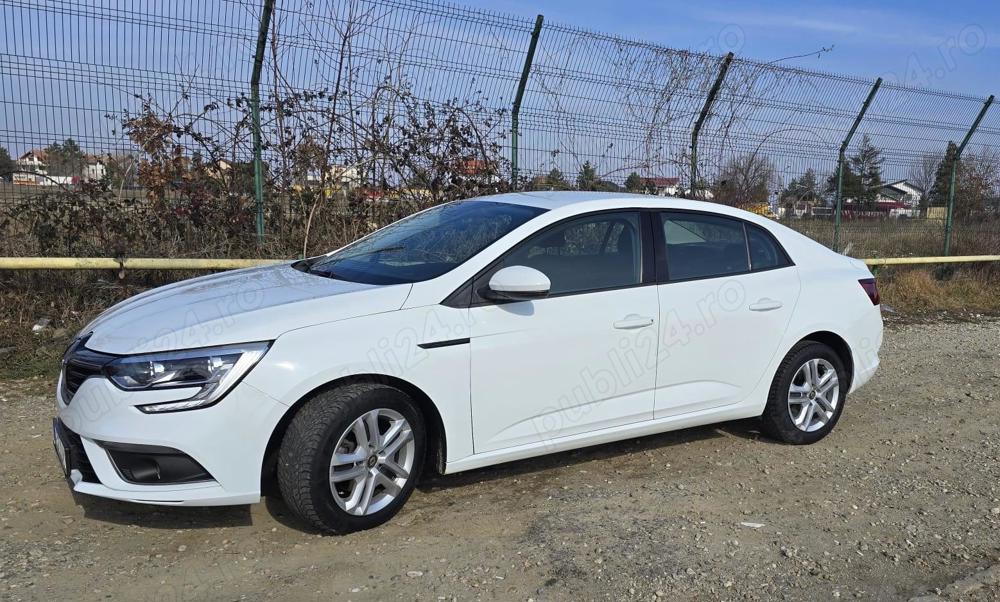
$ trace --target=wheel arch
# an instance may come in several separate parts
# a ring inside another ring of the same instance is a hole
[[[792,347],[806,341],[813,341],[824,344],[832,348],[841,360],[848,372],[847,377],[847,382],[853,384],[854,372],[854,363],[852,351],[850,346],[844,338],[834,332],[826,330],[821,330],[810,333],[798,340]]]
[[[342,377],[318,386],[304,395],[289,408],[273,430],[266,447],[261,469],[261,491],[266,494],[277,493],[276,474],[278,451],[288,426],[305,403],[320,393],[347,385],[358,383],[370,383],[387,385],[399,389],[411,397],[424,417],[428,435],[427,447],[424,460],[424,468],[434,468],[439,474],[444,472],[446,460],[446,434],[439,410],[427,394],[415,385],[397,377],[381,374],[358,374]]]

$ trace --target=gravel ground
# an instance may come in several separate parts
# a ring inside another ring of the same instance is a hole
[[[391,600],[911,600],[1000,601],[1000,323],[986,318],[977,322],[897,325],[887,331],[880,374],[849,400],[845,415],[832,435],[813,447],[788,447],[759,436],[752,420],[665,434],[436,479],[423,484],[392,523],[375,530],[343,537],[322,537],[303,528],[277,499],[253,506],[216,509],[160,509],[72,496],[58,472],[50,441],[50,385],[40,380],[0,382],[0,598],[7,600],[253,600],[278,599]]]

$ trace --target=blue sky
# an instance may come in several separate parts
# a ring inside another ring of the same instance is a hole
[[[731,50],[746,57],[769,61],[832,48],[829,52],[782,62],[791,65],[868,77],[884,76],[889,80],[931,88],[982,95],[1000,92],[1000,2],[980,1],[976,2],[919,0],[879,2],[849,0],[835,3],[786,0],[759,3],[706,0],[691,2],[640,0],[482,0],[469,4],[526,17],[541,12],[548,20],[681,48],[708,50],[719,53]]]

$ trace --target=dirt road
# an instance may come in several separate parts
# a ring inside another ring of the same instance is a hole
[[[843,419],[830,437],[811,447],[784,447],[758,435],[753,420],[672,433],[437,479],[422,485],[398,517],[382,528],[345,537],[320,537],[293,520],[279,501],[226,509],[158,509],[72,496],[58,472],[50,441],[51,385],[40,380],[0,383],[0,598],[7,600],[515,600],[906,600],[919,596],[950,600],[1000,600],[1000,569],[981,571],[1000,564],[1000,321],[899,326],[887,332],[880,375],[850,399]]]

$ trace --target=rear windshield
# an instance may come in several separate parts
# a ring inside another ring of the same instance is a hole
[[[545,211],[539,208],[505,203],[484,201],[458,201],[437,206],[398,221],[332,254],[295,266],[308,272],[341,280],[371,284],[392,284],[417,282],[434,278],[450,271],[514,229]]]

